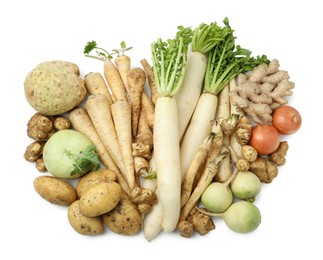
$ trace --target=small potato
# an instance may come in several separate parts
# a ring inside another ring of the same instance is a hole
[[[66,206],[70,205],[71,203],[75,201],[77,197],[76,192],[73,186],[67,182],[64,181],[56,177],[50,176],[38,176],[34,181],[34,188],[38,194],[46,200],[54,204]]]
[[[79,200],[76,200],[69,206],[68,211],[68,220],[73,229],[80,234],[85,235],[95,235],[102,234],[104,231],[104,225],[101,217],[100,216],[94,217],[88,217],[81,213],[79,207]]]
[[[127,194],[123,190],[122,192],[121,199],[117,206],[112,210],[102,216],[103,222],[112,232],[123,235],[133,235],[139,232],[142,228],[142,221],[141,214],[138,209],[136,204],[132,202]]]
[[[76,186],[76,190],[78,197],[79,199],[89,187],[94,184],[99,182],[103,182],[116,181],[116,173],[108,169],[101,169],[98,171],[93,171],[85,175],[79,179]]]
[[[121,195],[121,187],[118,183],[114,182],[100,182],[90,186],[83,194],[80,199],[80,210],[85,216],[92,217],[98,216],[108,212],[114,208],[118,203],[120,199]]]

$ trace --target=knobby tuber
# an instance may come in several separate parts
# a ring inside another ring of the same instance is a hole
[[[267,158],[259,157],[256,160],[250,163],[250,171],[257,175],[261,182],[267,183],[271,183],[274,178],[278,175],[278,167],[272,162]]]
[[[277,166],[281,166],[285,164],[286,162],[286,157],[289,146],[287,142],[288,141],[281,141],[278,148],[276,151],[269,155],[269,160],[276,164]]]
[[[237,123],[236,129],[235,136],[238,143],[242,146],[248,144],[251,134],[251,132],[253,127],[248,117],[246,116],[242,116],[239,120],[238,125]]]

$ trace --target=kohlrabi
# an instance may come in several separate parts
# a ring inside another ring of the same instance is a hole
[[[95,145],[86,137],[81,133],[75,130],[67,129],[65,130],[61,130],[52,135],[46,143],[43,150],[43,155],[44,163],[48,171],[53,175],[60,178],[73,179],[81,176],[87,173],[91,170],[97,170],[100,166],[100,162],[98,156],[95,151]]]

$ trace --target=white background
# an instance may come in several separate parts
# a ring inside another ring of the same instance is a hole
[[[213,259],[294,259],[322,259],[322,240],[323,224],[321,190],[323,178],[321,153],[322,141],[322,115],[321,111],[322,97],[322,14],[317,1],[208,1],[204,0],[192,1],[125,1],[66,1],[22,1],[13,0],[0,2],[0,23],[1,109],[1,137],[0,220],[0,234],[1,240],[0,259],[111,259],[115,257],[121,259],[153,259],[165,257],[170,258],[193,259],[205,257]],[[264,185],[256,203],[262,214],[262,223],[255,232],[243,235],[231,232],[220,219],[215,219],[216,229],[204,237],[197,235],[187,240],[174,233],[163,233],[150,243],[145,240],[142,233],[132,237],[120,236],[108,231],[104,235],[93,237],[79,235],[70,226],[67,219],[67,208],[52,205],[38,196],[33,188],[33,180],[39,175],[34,166],[23,159],[24,150],[31,140],[26,136],[26,123],[34,111],[25,100],[23,86],[25,75],[41,61],[57,59],[72,61],[79,65],[82,76],[91,71],[102,71],[102,63],[83,57],[83,48],[87,41],[96,40],[98,44],[109,49],[116,48],[122,39],[134,48],[129,53],[133,62],[132,66],[139,66],[140,59],[145,58],[150,61],[150,43],[160,37],[165,39],[173,36],[178,25],[195,27],[202,22],[208,23],[215,21],[221,24],[225,16],[229,18],[231,26],[236,30],[237,42],[257,55],[265,53],[271,59],[278,58],[282,69],[289,71],[291,78],[296,84],[290,103],[301,112],[303,119],[302,129],[294,135],[287,138],[290,146],[286,165],[280,168],[279,176],[269,185]]]

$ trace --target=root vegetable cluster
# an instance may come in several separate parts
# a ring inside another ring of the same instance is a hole
[[[173,39],[164,40],[160,38],[151,44],[151,62],[144,58],[139,61],[142,66],[134,67],[128,53],[132,50],[122,41],[119,48],[109,51],[98,46],[95,41],[89,41],[84,48],[84,56],[102,61],[102,72],[88,72],[82,80],[77,64],[64,61],[42,62],[27,75],[25,83],[25,92],[27,100],[36,111],[27,124],[27,136],[32,139],[24,154],[25,160],[35,163],[38,171],[45,173],[35,178],[34,185],[35,191],[48,202],[67,207],[67,218],[73,230],[83,235],[100,235],[107,229],[117,234],[130,236],[142,232],[147,241],[152,241],[161,232],[176,232],[183,237],[192,237],[195,232],[203,236],[215,229],[218,218],[222,218],[230,230],[240,233],[254,232],[261,223],[261,215],[256,199],[263,185],[270,183],[277,177],[279,168],[285,164],[289,147],[285,137],[298,131],[302,122],[300,112],[287,104],[295,84],[291,81],[288,72],[280,69],[280,62],[276,59],[269,60],[266,55],[253,56],[251,51],[239,45],[227,18],[224,18],[222,26],[215,22],[208,24],[202,23],[195,28],[180,26]]]

